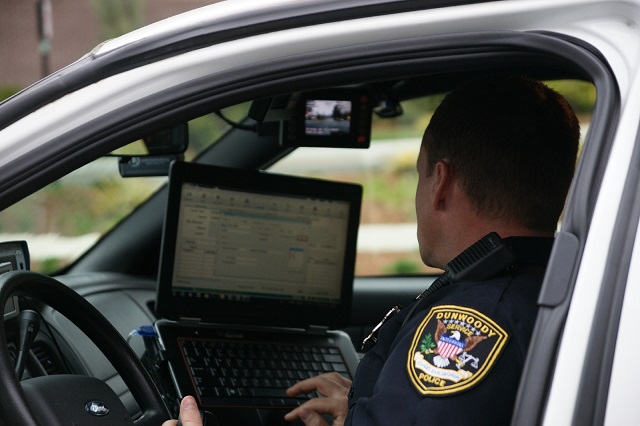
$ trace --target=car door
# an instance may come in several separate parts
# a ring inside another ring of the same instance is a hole
[[[288,91],[415,76],[445,90],[460,80],[491,72],[525,72],[540,76],[583,78],[596,86],[597,103],[541,297],[541,310],[513,424],[571,424],[578,406],[599,407],[592,394],[601,385],[581,387],[595,365],[606,376],[608,367],[592,360],[587,342],[596,337],[598,349],[609,342],[608,328],[598,328],[596,318],[605,317],[615,326],[619,312],[610,317],[613,302],[607,289],[626,286],[631,244],[635,229],[634,196],[633,162],[640,102],[631,95],[638,86],[636,59],[639,44],[633,17],[638,8],[635,2],[603,4],[578,0],[570,2],[509,2],[421,11],[412,1],[378,13],[359,2],[343,2],[362,15],[347,13],[334,23],[327,8],[309,20],[279,6],[256,25],[239,25],[205,16],[188,26],[148,29],[142,42],[133,35],[106,44],[63,72],[27,91],[20,99],[31,106],[52,103],[38,112],[28,108],[0,107],[0,118],[6,126],[0,133],[5,148],[20,146],[21,150],[5,150],[0,165],[0,209],[7,206],[54,179],[152,130],[241,102]],[[159,235],[163,197],[161,193],[131,216],[127,226],[115,229],[92,251],[71,267],[68,272],[107,271],[138,273],[142,252],[147,275],[157,266]],[[206,163],[266,169],[287,153],[274,138],[249,139],[231,135],[197,160]],[[423,281],[405,277],[357,280],[353,326],[362,332],[376,322],[390,293],[402,300],[424,285]]]

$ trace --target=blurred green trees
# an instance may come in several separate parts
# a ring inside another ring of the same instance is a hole
[[[0,213],[0,233],[54,234],[71,237],[89,234],[101,235],[109,230],[165,182],[167,178],[136,178],[122,179],[118,173],[117,158],[111,157],[96,160],[55,182]],[[323,177],[358,181],[365,184],[362,223],[415,223],[414,197],[417,178],[415,167],[415,153],[390,157],[384,168],[372,170],[359,170],[336,176]],[[372,133],[376,141],[387,139],[420,138],[435,108],[443,97],[439,95],[403,102],[404,115],[389,120],[374,118]],[[209,114],[189,121],[189,148],[185,158],[193,159],[229,129],[230,125],[215,114]],[[595,102],[595,89],[591,84],[573,81],[556,81],[548,84],[566,96],[586,125]],[[380,273],[415,273],[423,267],[417,258],[400,258],[380,266]],[[74,259],[46,258],[34,269],[49,273]],[[250,104],[246,103],[223,110],[224,116],[234,122],[243,120]],[[0,101],[18,92],[18,87],[0,87]],[[107,7],[122,3],[116,0],[100,0],[113,5],[104,7],[104,15],[112,16]],[[130,10],[122,6],[121,10]]]

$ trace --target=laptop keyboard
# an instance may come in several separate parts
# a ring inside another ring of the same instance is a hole
[[[295,344],[276,344],[261,342],[214,341],[198,339],[183,338],[178,340],[202,405],[207,406],[266,407],[295,407],[318,394],[302,395],[291,398],[284,391],[297,382],[327,372],[337,372],[350,379],[348,371],[337,347],[305,346]]]

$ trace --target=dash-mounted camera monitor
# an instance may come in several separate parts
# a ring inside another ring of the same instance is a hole
[[[359,90],[340,89],[336,90],[307,92],[299,94],[294,101],[289,120],[285,124],[282,136],[282,142],[284,146],[337,147],[344,148],[368,148],[370,144],[371,120],[372,109],[370,96],[364,92]]]

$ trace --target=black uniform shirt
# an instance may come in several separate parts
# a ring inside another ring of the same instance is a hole
[[[412,306],[407,306],[380,329],[377,344],[367,353],[358,366],[349,397],[349,412],[346,425],[429,425],[444,424],[467,425],[509,425],[520,378],[537,313],[537,299],[553,242],[551,238],[518,237],[505,239],[515,253],[515,268],[509,272],[480,282],[466,281],[456,282],[437,291],[426,297],[402,326]]]

